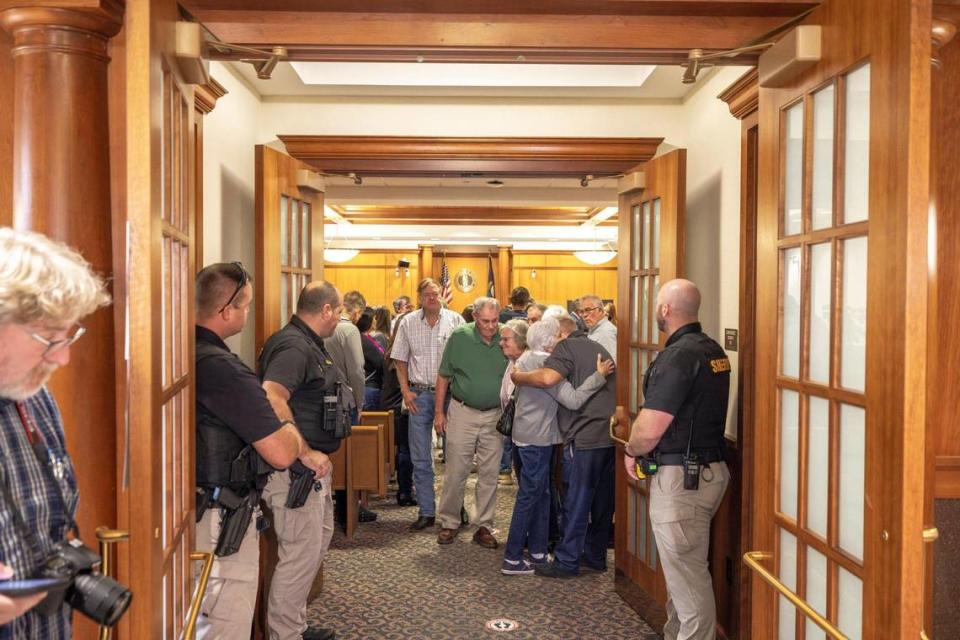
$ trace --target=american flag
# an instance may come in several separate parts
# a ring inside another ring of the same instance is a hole
[[[447,307],[452,303],[452,292],[449,271],[444,258],[441,263],[440,277],[441,297]]]

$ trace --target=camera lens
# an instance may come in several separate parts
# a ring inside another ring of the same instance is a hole
[[[132,600],[132,594],[126,587],[109,577],[97,574],[88,573],[77,575],[73,587],[68,597],[68,601],[71,606],[96,622],[103,625],[111,627],[116,624],[127,610]]]

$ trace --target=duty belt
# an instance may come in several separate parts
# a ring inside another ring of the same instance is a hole
[[[684,464],[685,453],[657,453],[655,456],[657,463],[662,466],[680,466]],[[696,450],[691,453],[696,455],[702,464],[707,465],[716,462],[720,462],[724,461],[723,451],[717,449],[712,450]]]

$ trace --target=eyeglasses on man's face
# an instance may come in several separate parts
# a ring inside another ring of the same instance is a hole
[[[246,285],[249,280],[249,276],[241,262],[237,261],[232,263],[237,269],[237,285],[233,293],[227,301],[221,308],[218,313],[222,313],[225,309],[233,303],[240,292]]]
[[[56,340],[50,340],[31,330],[25,327],[22,327],[27,334],[34,340],[42,344],[45,348],[42,355],[44,357],[57,353],[69,347],[82,337],[86,332],[86,328],[82,325],[78,325],[72,334],[65,338]]]
[[[597,311],[602,311],[602,307],[586,307],[580,309],[578,313],[581,315],[587,315],[592,312]]]

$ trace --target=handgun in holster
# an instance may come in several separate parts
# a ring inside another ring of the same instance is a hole
[[[299,461],[297,461],[289,468],[290,480],[290,485],[285,505],[286,508],[295,509],[302,507],[305,503],[312,489],[320,490],[320,481],[316,479],[313,471],[308,468]]]
[[[252,519],[259,497],[258,492],[252,491],[241,497],[227,488],[220,488],[217,493],[216,499],[221,508],[221,520],[220,531],[215,552],[216,557],[224,557],[236,553],[240,548]]]

